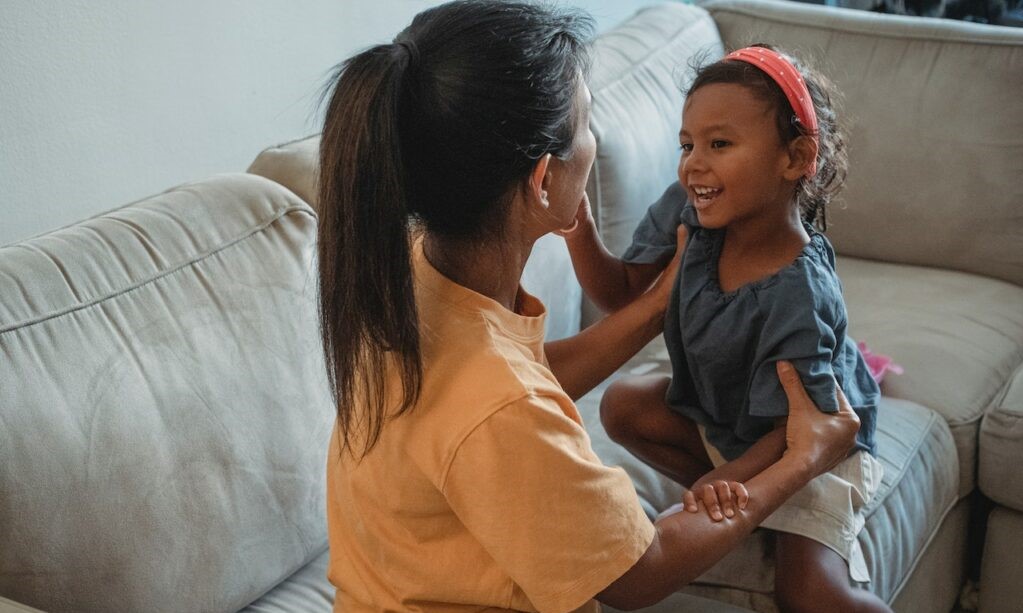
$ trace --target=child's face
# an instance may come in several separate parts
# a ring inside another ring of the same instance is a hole
[[[785,176],[790,161],[788,149],[783,145],[775,124],[773,109],[743,85],[721,83],[706,85],[691,93],[684,104],[680,140],[682,151],[678,169],[678,176],[697,212],[701,226],[708,228],[722,228],[736,224],[761,223],[787,218],[796,184]]]

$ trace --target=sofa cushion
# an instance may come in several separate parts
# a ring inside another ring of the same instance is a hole
[[[953,437],[944,419],[933,412],[912,402],[883,397],[878,413],[877,437],[879,458],[885,469],[881,487],[866,508],[866,525],[859,537],[872,578],[871,590],[887,600],[892,598],[914,568],[947,514],[956,502],[960,475]],[[682,488],[641,462],[608,438],[599,421],[599,398],[611,381],[630,374],[667,373],[671,369],[662,342],[658,338],[610,379],[578,402],[596,454],[607,464],[623,467],[633,480],[645,509],[651,516],[681,500]],[[774,569],[772,548],[768,531],[758,530],[740,546],[685,590],[689,593],[763,611],[774,611],[773,592]]]
[[[306,563],[325,546],[324,458],[334,415],[318,338],[312,266],[316,219],[307,205],[271,181],[240,173],[186,185],[65,228],[0,249],[0,465],[0,593],[46,611],[237,611]]]
[[[881,386],[885,396],[909,400],[937,411],[947,420],[956,442],[960,467],[959,495],[963,496],[975,487],[978,431],[984,412],[994,406],[1023,358],[1023,288],[1001,281],[959,272],[839,257],[837,267],[842,282],[849,315],[849,334],[857,340],[865,342],[875,351],[892,356],[906,371],[901,375],[888,375]]]
[[[717,0],[702,4],[715,19],[726,47],[733,48],[759,41],[774,43],[819,63],[845,97],[842,114],[850,133],[848,144],[851,173],[841,197],[848,207],[832,206],[828,212],[832,238],[839,253],[878,260],[933,266],[973,272],[1023,285],[1023,217],[1019,213],[1023,192],[1018,170],[1023,167],[1023,96],[1018,95],[1023,62],[1023,29],[940,19],[894,16],[790,2],[755,0]]]
[[[1023,473],[1020,469],[1023,464],[1023,365],[1021,365],[993,408],[985,414],[980,428],[978,481],[981,489],[989,498],[1001,504],[1019,511],[1023,510]]]
[[[563,239],[552,233],[539,239],[535,244],[522,275],[522,285],[544,303],[548,310],[546,322],[546,336],[549,341],[570,336],[580,330],[582,290],[575,276],[567,248]],[[268,148],[260,153],[248,168],[248,172],[274,180],[290,190],[310,204],[315,210],[318,206],[316,189],[316,177],[318,172],[319,136],[315,135],[303,139]]]
[[[327,572],[329,561],[329,550],[322,553],[272,589],[272,590],[244,609],[239,613],[292,613],[300,611],[304,613],[332,613],[335,595],[335,587],[327,580]]]

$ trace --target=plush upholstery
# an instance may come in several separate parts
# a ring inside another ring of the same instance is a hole
[[[52,233],[0,248],[0,462],[0,594],[48,611],[231,611],[245,606],[325,549],[323,466],[332,414],[317,333],[311,258],[316,219],[308,206],[274,182],[239,173],[184,186]]]
[[[331,611],[334,590],[326,580],[323,471],[333,406],[326,384],[316,324],[314,255],[318,136],[264,150],[244,174],[192,183],[0,251],[0,595],[50,611]],[[852,168],[842,207],[829,214],[853,337],[894,358],[907,372],[885,380],[878,425],[879,458],[887,471],[859,539],[874,579],[869,586],[901,613],[950,611],[966,573],[971,517],[984,514],[976,487],[994,502],[981,567],[981,613],[1018,611],[1023,541],[1023,451],[1023,258],[1018,171],[1023,165],[1019,80],[1023,30],[895,17],[764,0],[717,0],[702,7],[675,3],[648,8],[596,40],[590,83],[598,151],[587,189],[600,230],[611,250],[621,253],[646,207],[675,176],[681,102],[694,60],[714,60],[730,47],[761,39],[819,58],[845,94]],[[701,578],[652,611],[773,611],[773,559],[768,535],[758,532]],[[534,247],[522,283],[548,305],[548,337],[568,336],[600,314],[585,310],[563,240],[548,235]],[[679,500],[681,490],[607,438],[596,414],[605,383],[579,402],[595,451],[605,462],[626,468],[650,516]],[[658,338],[613,376],[668,372],[667,353]]]

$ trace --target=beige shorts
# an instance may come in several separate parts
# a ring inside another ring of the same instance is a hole
[[[862,583],[870,582],[870,578],[865,559],[857,537],[864,525],[863,508],[877,492],[884,472],[881,463],[867,452],[860,450],[850,456],[830,471],[815,478],[791,497],[762,523],[760,527],[803,536],[819,542],[835,551],[847,561],[851,580]],[[704,430],[701,425],[699,429],[707,452],[715,467],[725,462],[719,451],[707,441]]]

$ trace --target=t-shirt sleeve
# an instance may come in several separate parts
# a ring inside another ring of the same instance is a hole
[[[541,612],[563,612],[579,608],[631,568],[651,544],[655,529],[645,515],[631,481],[622,469],[607,467],[595,456],[584,428],[568,417],[554,399],[529,395],[500,409],[481,423],[461,442],[442,483],[443,492],[459,519]]]
[[[658,200],[650,206],[634,232],[632,242],[621,257],[624,262],[635,264],[647,264],[655,262],[675,252],[677,240],[676,232],[679,225],[681,212],[686,203],[686,195],[680,184],[676,181],[669,186]]]
[[[750,384],[749,401],[749,414],[761,417],[779,417],[788,415],[788,401],[777,375],[776,361],[789,360],[799,374],[807,393],[821,411],[836,412],[838,408],[835,390],[836,382],[833,366],[833,358],[836,348],[835,326],[826,315],[813,308],[813,298],[802,296],[796,291],[791,302],[775,304],[766,317],[757,352],[762,358],[757,361]]]

